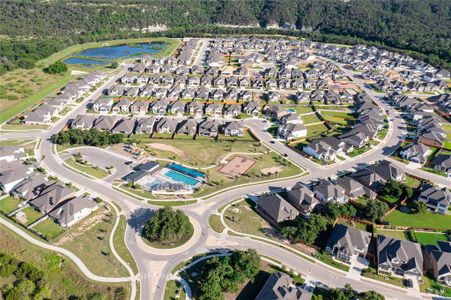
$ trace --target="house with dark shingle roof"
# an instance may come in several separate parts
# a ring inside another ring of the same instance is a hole
[[[299,215],[299,211],[292,205],[278,194],[272,193],[258,197],[257,204],[257,210],[261,212],[268,219],[274,223],[277,224],[284,221],[293,220]]]
[[[404,240],[400,240],[382,235],[378,235],[377,240],[377,270],[379,274],[385,274],[390,276],[394,275],[401,276],[409,275],[416,276],[419,280],[423,274],[423,257],[420,244]]]
[[[321,179],[319,183],[312,188],[315,194],[315,197],[324,203],[331,201],[342,203],[346,203],[348,201],[348,197],[345,192],[345,189],[339,185],[324,179]]]
[[[132,134],[134,130],[136,123],[136,119],[130,118],[123,118],[116,123],[112,130],[113,133],[120,133],[128,135]]]
[[[315,208],[319,204],[319,200],[315,197],[314,192],[309,189],[303,185],[297,185],[287,192],[287,200],[294,206],[303,214],[308,216]]]
[[[430,185],[426,185],[422,187],[418,200],[419,201],[424,202],[430,211],[439,213],[444,214],[448,212],[448,208],[451,204],[451,191],[445,187],[441,188],[434,186]]]
[[[256,300],[310,300],[312,297],[312,293],[294,284],[292,278],[288,274],[280,272],[275,272],[269,277],[255,299]]]
[[[29,202],[31,206],[43,214],[47,214],[55,208],[64,200],[68,198],[75,193],[75,190],[69,187],[67,187],[59,183],[55,182],[43,188],[38,196]]]
[[[49,217],[55,220],[60,226],[65,227],[69,227],[73,225],[81,220],[90,214],[98,208],[97,204],[94,200],[87,196],[79,196],[63,202],[63,203],[49,213]]]
[[[329,253],[336,258],[349,263],[352,256],[359,256],[363,258],[366,256],[371,239],[371,233],[346,226],[342,224],[336,224],[333,229],[331,233],[325,250]]]

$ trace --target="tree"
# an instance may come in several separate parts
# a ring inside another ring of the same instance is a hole
[[[382,295],[374,291],[366,291],[368,292],[364,292],[359,295],[360,296],[360,300],[385,300],[385,297]]]
[[[335,220],[337,217],[344,216],[354,217],[356,215],[356,211],[355,207],[348,203],[344,204],[341,204],[333,202],[329,202],[326,204],[325,215],[329,218]]]
[[[233,267],[236,276],[238,276],[238,281],[243,283],[245,279],[254,279],[258,273],[260,268],[260,257],[257,252],[253,249],[249,249],[245,251],[236,251],[232,253],[231,263]]]
[[[367,203],[364,209],[364,214],[367,219],[373,221],[379,220],[379,222],[382,218],[387,212],[389,208],[387,204],[381,201],[373,199],[370,199]]]
[[[113,61],[111,64],[111,68],[114,69],[118,68],[119,65],[117,61]]]
[[[49,74],[61,74],[67,72],[68,68],[67,64],[62,61],[58,61],[56,62],[51,64],[46,68],[43,71]]]
[[[186,214],[179,210],[174,211],[171,207],[167,206],[156,211],[148,220],[145,225],[142,233],[143,237],[152,242],[158,242],[164,244],[171,244],[176,243],[187,237],[192,231],[192,226]]]
[[[283,226],[282,230],[282,234],[293,242],[301,242],[310,245],[314,244],[320,233],[321,232],[327,229],[328,221],[324,216],[317,214],[311,214],[308,220],[301,216],[300,216],[295,220],[294,224],[290,225]]]
[[[425,203],[421,201],[413,201],[410,206],[413,211],[417,214],[423,214],[427,211],[427,207]]]

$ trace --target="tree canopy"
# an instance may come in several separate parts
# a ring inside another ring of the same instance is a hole
[[[54,143],[61,145],[65,144],[76,145],[82,145],[99,146],[115,144],[122,143],[124,139],[124,134],[118,133],[112,133],[108,131],[100,131],[94,128],[89,129],[91,130],[86,131],[79,129],[71,129],[66,131],[62,131],[53,135],[52,139]]]
[[[374,221],[379,220],[379,222],[382,218],[387,212],[389,208],[387,204],[384,202],[377,200],[369,199],[364,209],[364,214],[366,218],[374,222]]]
[[[51,64],[46,68],[43,71],[49,74],[61,74],[67,72],[68,68],[67,64],[62,61],[58,61]]]
[[[174,211],[171,207],[167,206],[156,211],[147,221],[143,229],[142,236],[152,242],[157,242],[163,244],[171,244],[179,242],[185,238],[189,238],[192,233],[193,229],[188,217],[186,214],[179,210]]]

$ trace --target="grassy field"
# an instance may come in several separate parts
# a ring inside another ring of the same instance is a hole
[[[352,114],[345,112],[329,111],[324,110],[320,111],[320,113],[325,120],[339,125],[344,125],[344,126],[348,125],[350,121],[355,120],[355,118]]]
[[[0,252],[12,255],[20,260],[32,263],[37,267],[44,272],[44,277],[51,291],[51,299],[77,299],[86,298],[95,293],[100,293],[108,299],[119,300],[124,300],[129,298],[129,291],[126,298],[119,298],[115,297],[115,290],[120,287],[125,288],[129,290],[129,284],[125,283],[109,284],[104,284],[87,280],[75,265],[69,260],[58,255],[53,252],[42,249],[29,243],[24,239],[3,226],[0,226]],[[4,280],[0,278],[0,283]]]
[[[311,113],[313,111],[310,105],[306,104],[307,105],[299,105],[295,107],[294,108],[297,113],[303,115],[301,114]]]
[[[179,282],[174,280],[171,280],[167,281],[165,289],[164,300],[173,300],[180,299],[182,300],[186,298],[186,294],[183,288]]]
[[[323,124],[318,124],[314,125],[306,126],[307,130],[307,137],[309,138],[318,136],[328,131],[328,128]]]
[[[308,114],[310,115],[305,115],[301,116],[301,118],[304,124],[307,125],[311,124],[320,123],[322,122],[318,117],[316,114]]]
[[[212,229],[213,230],[219,233],[221,233],[223,232],[225,228],[223,224],[221,222],[220,217],[219,215],[211,214],[208,221],[209,223],[209,225]]]
[[[63,162],[66,164],[70,167],[77,170],[88,174],[96,178],[100,179],[105,177],[109,175],[109,173],[105,170],[99,167],[86,164],[86,165],[78,163],[72,157],[67,159]]]
[[[138,274],[138,269],[135,261],[133,257],[126,246],[124,241],[124,237],[127,223],[126,225],[127,220],[126,220],[125,216],[120,216],[120,221],[114,235],[113,242],[116,250],[121,258],[124,259],[131,268],[133,270],[134,274]]]
[[[382,235],[402,240],[407,240],[407,238],[404,230],[388,230],[378,229],[377,232],[377,234]]]
[[[417,228],[422,228],[443,229],[443,230],[451,228],[451,215],[434,214],[428,211],[423,214],[410,214],[402,212],[399,210],[395,210],[386,217],[384,220],[390,222],[391,225],[400,226],[405,226]]]
[[[57,238],[62,235],[65,231],[65,229],[60,226],[50,219],[50,218],[45,220],[33,227],[33,230],[35,230],[43,235],[46,240],[51,241]]]
[[[0,111],[3,111],[0,115],[0,124],[19,114],[29,107],[35,104],[43,98],[58,89],[62,87],[72,79],[75,77],[68,72],[62,75],[52,75],[44,73],[41,69],[35,69],[29,70],[19,69],[0,76]]]
[[[15,139],[11,140],[4,140],[0,141],[0,146],[21,146],[27,144],[27,145],[32,144],[34,147],[34,144],[35,140],[29,139]]]
[[[23,224],[26,226],[30,225],[32,223],[38,219],[42,217],[42,214],[37,211],[31,207],[27,207],[21,211],[24,213],[25,213],[27,221]]]
[[[59,60],[61,60],[75,53],[80,52],[92,48],[127,44],[138,43],[163,42],[167,44],[166,48],[157,55],[154,55],[154,57],[163,57],[172,55],[172,54],[178,46],[181,40],[168,38],[160,37],[162,38],[142,38],[132,39],[114,40],[98,42],[94,42],[74,45],[66,48],[58,52],[53,54],[47,58],[38,61],[37,65],[43,67],[48,65]]]
[[[4,214],[7,214],[13,211],[18,208],[18,205],[21,201],[18,199],[11,196],[9,196],[1,200],[0,201],[0,212]]]
[[[417,240],[417,242],[423,245],[436,245],[438,240],[439,241],[448,241],[447,235],[443,233],[439,233],[419,232],[415,232],[415,236]]]
[[[108,240],[115,222],[115,211],[106,204],[100,206],[96,211],[79,223],[75,224],[64,233],[54,244],[61,246],[74,252],[89,268],[96,275],[113,277],[128,276],[128,273],[125,268],[120,262],[116,260],[111,251]]]
[[[267,238],[270,236],[266,233],[273,230],[271,225],[262,218],[253,208],[250,201],[243,200],[236,203],[229,207],[224,213],[224,220],[227,225],[232,229],[238,232],[243,233],[250,234]]]

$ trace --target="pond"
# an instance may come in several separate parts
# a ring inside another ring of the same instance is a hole
[[[108,46],[88,49],[81,52],[75,54],[71,57],[63,61],[69,64],[94,65],[99,65],[106,64],[110,62],[115,59],[126,58],[147,54],[151,55],[159,52],[163,50],[166,44],[162,42],[154,42],[152,43],[146,43],[128,44],[112,46]]]

